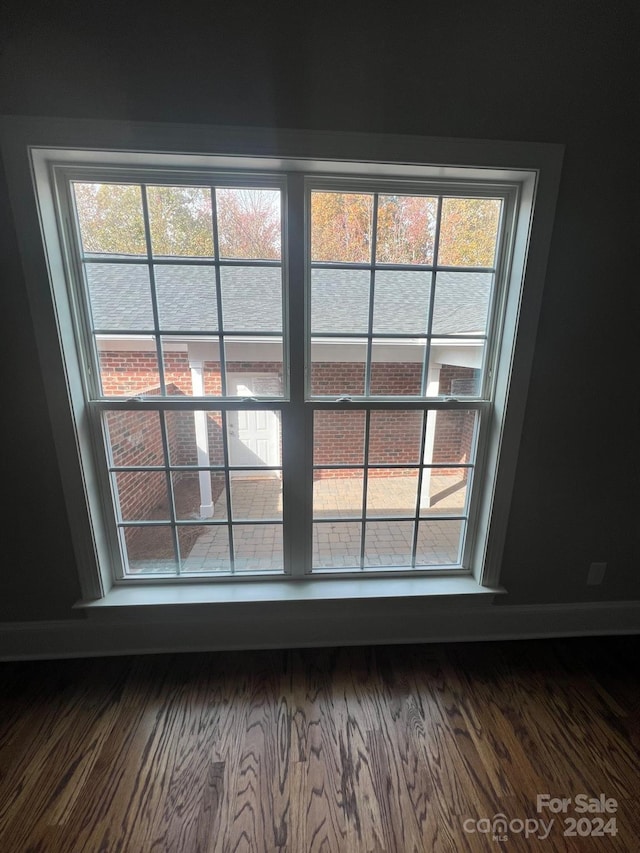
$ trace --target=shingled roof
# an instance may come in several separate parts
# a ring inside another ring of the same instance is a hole
[[[91,263],[86,266],[94,328],[106,330],[153,330],[153,316],[148,271],[144,264]],[[215,270],[211,267],[192,265],[157,265],[154,271],[161,329],[168,331],[218,331]],[[225,332],[281,331],[280,269],[272,267],[229,267],[221,267],[221,291]],[[312,275],[312,330],[317,333],[360,334],[367,332],[370,279],[368,270],[340,269],[314,269]],[[416,335],[425,335],[429,311],[431,273],[427,271],[377,270],[375,278],[373,332],[381,334],[398,333]],[[492,273],[462,272],[437,272],[432,328],[434,334],[482,334],[485,330],[492,279]]]

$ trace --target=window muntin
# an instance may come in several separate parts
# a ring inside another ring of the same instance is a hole
[[[339,410],[322,409],[315,412],[313,486],[314,570],[372,570],[392,566],[408,569],[425,568],[430,565],[451,566],[460,563],[469,517],[469,501],[476,462],[479,411],[472,409],[404,409],[393,406],[378,409],[373,405],[366,408],[357,407]],[[347,457],[355,460],[350,464],[343,462]]]
[[[433,397],[429,376],[440,362],[438,349],[466,346],[470,362],[480,373],[462,396],[477,397],[481,395],[485,351],[494,300],[503,199],[426,192],[422,195],[331,189],[329,180],[319,188],[309,185],[310,235],[309,287],[310,291],[311,374],[308,397]],[[327,358],[329,340],[335,344],[331,358]],[[390,372],[388,364],[403,365]]]
[[[283,397],[286,379],[282,337],[284,302],[282,257],[282,180],[279,187],[163,185],[72,180],[70,186],[76,218],[77,245],[84,276],[86,308],[84,321],[93,342],[99,386],[91,388],[91,397],[195,395],[191,374],[192,351],[203,364],[204,383],[197,396],[238,396],[228,389],[228,376],[251,357],[256,341],[270,344],[264,361],[276,379],[267,396]],[[136,359],[139,370],[126,370]]]
[[[127,577],[221,577],[283,572],[287,513],[282,504],[282,414],[286,403],[286,349],[284,345],[282,251],[275,252],[266,241],[254,252],[232,234],[221,251],[219,193],[235,188],[160,186],[139,182],[146,257],[138,244],[117,246],[118,233],[105,242],[105,252],[80,252],[85,277],[90,329],[99,354],[102,383],[96,397],[155,398],[165,447],[160,470],[109,470],[116,509],[116,524]],[[340,385],[322,383],[322,360],[310,359],[311,395],[335,400],[345,396],[397,401],[395,414],[403,414],[402,400],[447,397],[433,381],[436,346],[459,344],[461,340],[480,349],[480,365],[450,380],[451,397],[455,383],[458,397],[480,398],[485,354],[495,303],[496,268],[465,267],[464,258],[445,270],[438,267],[438,225],[446,202],[455,198],[429,190],[426,194],[359,193],[359,215],[351,218],[365,232],[356,237],[354,250],[337,247],[335,260],[313,260],[313,233],[309,266],[311,353],[327,343],[333,348],[331,364],[358,364]],[[419,417],[425,445],[410,461],[394,462],[374,453],[376,422],[384,412],[370,406],[347,413],[360,415],[369,435],[359,469],[347,458],[342,468],[314,465],[313,489],[328,470],[360,483],[361,507],[348,497],[338,521],[332,510],[312,517],[308,528],[314,556],[309,570],[320,573],[460,570],[469,520],[469,497],[477,443],[474,431],[472,456],[440,464],[428,456],[429,423],[437,418],[439,406],[426,411],[423,404],[404,413]],[[218,399],[220,423],[224,421],[221,462],[201,455],[191,467],[175,464],[168,439],[171,411],[161,401],[176,397],[194,422],[210,417],[213,410],[185,397]],[[183,250],[179,228],[170,229],[169,214],[154,215],[148,199],[166,189],[196,190],[199,207],[209,192],[210,212],[196,225],[200,232]],[[232,460],[233,425],[249,411],[269,415],[276,426],[275,450],[258,466],[253,457]],[[133,339],[144,347],[137,382],[107,386],[106,340],[123,358],[131,356]],[[126,517],[119,506],[123,483],[136,473],[139,493],[160,494],[164,503],[153,518]],[[438,476],[448,476],[460,498],[447,514],[430,511],[428,489]],[[214,517],[196,516],[179,501],[178,491],[197,489],[214,495]],[[105,300],[104,267],[121,273],[111,279],[137,298],[134,312]],[[466,297],[478,282],[483,328],[456,323],[445,329],[447,318],[463,319]],[[200,385],[185,386],[179,353],[186,339],[204,370]],[[380,485],[393,477],[408,484],[398,507],[386,503]],[[242,488],[265,472],[270,474],[260,487],[264,498],[250,505]],[[403,386],[389,384],[388,364],[404,370]],[[260,396],[284,401],[272,410],[251,407]],[[398,215],[414,211],[423,233]],[[493,263],[499,236],[497,224],[491,250],[483,250]],[[230,409],[226,398],[247,400],[241,410]],[[326,311],[333,288],[340,311]],[[399,294],[407,298],[401,324],[397,307]],[[205,239],[201,221],[211,223],[211,245]],[[250,366],[255,374],[244,384],[241,373]],[[327,532],[338,523],[338,545]],[[141,535],[150,544],[146,553],[136,542]],[[484,400],[472,411],[476,427]],[[309,398],[316,417],[326,413]],[[442,294],[457,292],[457,306]],[[307,530],[288,532],[290,536],[307,536]],[[281,239],[285,229],[281,223],[274,233]],[[332,257],[326,247],[318,257]],[[90,241],[81,233],[80,246]],[[310,207],[313,232],[313,192]],[[104,399],[100,411],[110,411]],[[135,327],[125,327],[135,317]]]

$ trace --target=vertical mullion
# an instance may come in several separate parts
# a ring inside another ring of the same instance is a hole
[[[173,482],[171,472],[169,466],[170,461],[169,452],[169,446],[166,425],[165,412],[159,412],[160,420],[160,427],[164,458],[165,474],[167,485],[172,536],[177,568],[177,574],[180,575],[182,566],[176,522],[175,500],[173,488]]]
[[[166,396],[166,387],[164,369],[163,351],[160,333],[159,317],[156,288],[151,241],[147,188],[146,184],[141,184],[144,229],[147,253],[147,263],[150,279],[151,297],[155,339],[158,364],[160,387],[160,392],[162,396]]]
[[[427,388],[431,349],[432,330],[435,296],[437,268],[441,222],[442,210],[442,196],[438,196],[434,242],[433,268],[431,273],[430,294],[429,308],[427,324],[427,338],[422,373],[421,392],[421,396],[425,398]]]
[[[235,558],[232,528],[232,513],[229,462],[228,437],[228,431],[227,410],[221,409],[221,418],[223,445],[223,456],[225,483],[226,498],[227,520],[229,547],[230,568],[231,574],[235,574]]]
[[[423,412],[423,421],[421,434],[420,453],[419,459],[420,463],[418,477],[416,505],[411,561],[411,568],[415,568],[419,527],[420,521],[421,494],[424,468],[424,454],[426,442],[427,423],[430,410],[426,409]]]
[[[213,233],[214,255],[214,265],[216,284],[216,301],[219,337],[218,335],[221,387],[221,397],[227,397],[227,381],[226,360],[221,290],[221,277],[219,243],[218,219],[217,214],[217,188],[212,186],[211,193],[212,227]]]
[[[364,449],[363,488],[362,511],[361,546],[360,551],[360,571],[364,570],[365,544],[366,519],[367,509],[368,474],[369,452],[370,422],[371,410],[367,408],[365,414],[365,444]]]
[[[371,373],[372,350],[373,342],[372,338],[373,334],[373,319],[375,292],[375,269],[377,238],[378,198],[378,193],[374,193],[373,198],[373,207],[372,226],[371,249],[370,261],[371,265],[370,276],[370,287],[368,313],[368,324],[367,351],[365,369],[365,386],[364,391],[366,397],[370,396]]]
[[[307,207],[307,195],[304,174],[289,174],[287,178],[284,224],[285,242],[284,266],[286,270],[288,337],[289,353],[288,362],[290,373],[289,380],[290,402],[282,408],[283,522],[284,572],[293,577],[302,577],[311,570],[312,534],[313,445],[310,439],[313,428],[313,408],[305,404],[306,384],[306,371],[311,359],[310,321],[306,315],[307,303],[305,296],[307,280],[307,263],[306,250],[310,235],[310,211]]]

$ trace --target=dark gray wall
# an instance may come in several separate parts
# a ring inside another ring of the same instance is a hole
[[[240,0],[225,5],[212,2],[197,11],[188,1],[165,12],[160,3],[5,1],[0,62],[0,113],[189,122],[400,133],[565,143],[566,155],[504,560],[504,582],[511,594],[501,603],[640,598],[639,547],[637,362],[638,338],[637,264],[631,265],[631,245],[638,239],[630,202],[636,151],[631,145],[630,121],[638,103],[631,49],[636,44],[634,1],[544,0],[534,3],[488,2],[356,3],[267,2]],[[0,318],[6,408],[2,420],[4,555],[0,584],[0,619],[11,621],[67,617],[79,591],[28,307],[2,175],[0,186],[0,225],[4,242]],[[590,560],[609,561],[608,578],[601,587],[586,588],[585,577]]]

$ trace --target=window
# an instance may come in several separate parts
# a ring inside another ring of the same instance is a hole
[[[241,156],[228,139],[222,154],[161,146],[61,146],[29,148],[52,298],[42,329],[54,316],[76,446],[67,491],[83,508],[75,533],[85,549],[85,591],[94,596],[117,584],[228,580],[472,575],[482,583],[494,583],[505,519],[496,516],[507,504],[517,444],[517,410],[507,431],[514,354],[526,360],[530,342],[516,343],[536,193],[540,195],[541,168],[463,167],[402,156],[362,162],[351,154],[324,160],[307,155],[308,138],[299,136],[300,157],[284,159],[277,150]],[[539,284],[530,298],[535,321]]]

